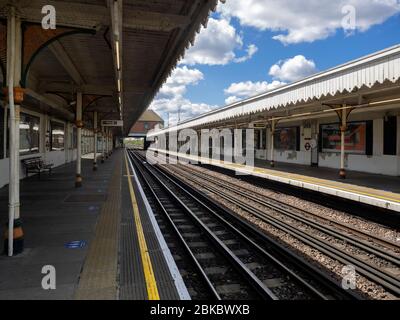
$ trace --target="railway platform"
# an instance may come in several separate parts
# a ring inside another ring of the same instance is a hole
[[[51,176],[43,175],[40,180],[36,175],[21,181],[21,211],[23,219],[25,248],[24,252],[11,258],[4,255],[0,255],[0,299],[105,299],[109,300],[122,299],[189,299],[189,296],[159,229],[154,223],[135,180],[132,169],[123,150],[116,150],[112,156],[99,166],[98,171],[92,171],[92,159],[82,159],[83,183],[82,188],[75,188],[72,179],[75,167],[73,163],[56,168]],[[3,233],[7,221],[8,199],[8,186],[0,190],[0,220]],[[44,266],[54,266],[55,272],[56,288],[46,290],[41,286],[45,275]],[[0,244],[3,249],[3,239]]]
[[[340,179],[337,174],[337,170],[333,169],[283,163],[276,163],[275,167],[271,168],[266,160],[256,160],[254,168],[234,163],[214,160],[204,159],[187,155],[179,155],[184,158],[198,161],[202,163],[209,163],[218,167],[234,171],[239,174],[252,175],[273,181],[291,185],[308,190],[315,191],[334,196],[398,212],[400,212],[400,190],[399,177],[349,171],[346,180]],[[158,149],[158,152],[165,152]]]

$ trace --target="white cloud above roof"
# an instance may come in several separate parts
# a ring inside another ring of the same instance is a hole
[[[158,98],[154,100],[151,106],[151,109],[162,115],[165,121],[165,124],[168,125],[168,115],[169,117],[169,125],[176,124],[178,121],[179,116],[178,112],[180,109],[180,119],[181,121],[192,118],[210,111],[218,107],[217,106],[213,106],[203,103],[195,103],[179,95],[177,95],[171,98]]]
[[[307,77],[318,72],[314,60],[308,60],[302,55],[298,55],[294,57],[283,61],[281,61],[271,67],[269,73],[274,79],[281,81],[289,82],[293,82]]]
[[[269,75],[273,77],[273,82],[261,81],[255,82],[249,81],[234,83],[224,90],[225,95],[228,95],[224,102],[228,105],[246,98],[270,91],[282,86],[290,82],[296,81],[307,77],[317,72],[317,69],[314,61],[306,59],[303,55],[299,55],[283,61],[280,61],[272,66],[269,71]]]
[[[183,120],[188,119],[209,111],[217,107],[202,103],[194,103],[184,97],[188,86],[196,85],[205,78],[201,70],[189,68],[186,66],[176,68],[161,89],[156,98],[151,105],[150,108],[161,115],[167,124],[169,115],[169,124],[175,124],[178,120],[179,116],[178,114],[180,109],[180,119]]]
[[[187,90],[187,86],[192,85],[196,85],[200,81],[204,79],[204,74],[200,70],[196,69],[191,69],[185,66],[181,67],[177,67],[173,72],[161,89],[159,93],[159,98],[173,97],[174,96],[179,95],[183,96]]]
[[[218,19],[210,18],[208,23],[207,28],[203,28],[197,36],[195,40],[194,46],[189,49],[181,63],[192,66],[197,64],[210,65],[226,65],[232,62],[239,63],[247,61],[257,52],[258,48],[254,44],[250,44],[245,50],[247,54],[238,58],[236,51],[242,49],[243,49],[243,39],[242,35],[238,33],[234,26],[231,25],[229,20],[223,19]]]
[[[397,0],[338,0],[334,1],[330,0],[250,0],[230,0],[223,4],[219,5],[218,10],[226,20],[232,17],[237,18],[242,26],[253,27],[262,31],[268,30],[279,33],[272,38],[286,44],[292,44],[306,42],[312,42],[317,40],[324,39],[334,34],[337,30],[342,29],[349,35],[349,30],[362,32],[367,30],[373,26],[382,23],[394,15],[400,13],[400,2]]]
[[[265,81],[259,82],[245,81],[247,82],[232,83],[228,88],[224,90],[225,94],[230,96],[225,100],[226,104],[230,104],[238,101],[242,99],[257,95],[277,88],[285,84],[284,82],[276,81],[269,83]]]
[[[228,105],[232,104],[241,100],[242,100],[242,99],[236,96],[229,96],[229,97],[225,99],[225,104]]]

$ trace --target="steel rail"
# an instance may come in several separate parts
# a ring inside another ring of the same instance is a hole
[[[187,244],[183,237],[181,233],[163,205],[160,199],[154,190],[151,186],[151,182],[147,179],[142,169],[137,163],[133,157],[130,150],[128,150],[128,154],[132,162],[136,164],[136,168],[138,173],[139,173],[142,180],[146,185],[148,189],[154,198],[159,208],[160,209],[175,233],[190,259],[205,282],[207,287],[210,292],[212,297],[217,300],[221,300],[220,296],[213,285],[211,281],[204,271],[194,254]]]
[[[348,232],[357,232],[363,236],[378,240],[387,244],[392,247],[396,247],[391,242],[387,242],[372,235],[368,235],[358,230],[337,223],[304,210],[287,204],[267,196],[260,194],[262,193],[251,192],[242,187],[225,180],[222,182],[216,178],[207,174],[208,173],[201,174],[191,169],[186,170],[179,168],[181,170],[186,172],[190,171],[191,174],[198,177],[203,180],[207,180],[239,195],[248,198],[257,203],[268,208],[290,217],[305,224],[309,224],[314,228],[352,244],[395,264],[400,266],[400,256],[380,248],[378,248],[363,240],[359,239],[354,239],[347,235],[317,221],[314,221],[309,218],[300,216],[299,214],[292,211],[297,211],[307,215],[311,215],[319,219],[335,225],[339,225],[339,228],[346,228],[352,231]],[[268,201],[257,197],[254,193],[268,199]],[[400,250],[400,246],[395,248]]]
[[[370,265],[359,259],[354,258],[349,255],[344,253],[323,240],[315,238],[297,230],[297,229],[266,213],[229,195],[221,195],[221,189],[217,189],[194,180],[194,183],[203,186],[201,187],[214,193],[244,210],[263,221],[281,230],[290,234],[299,240],[306,243],[311,246],[333,258],[345,264],[354,264],[358,272],[366,277],[375,281],[386,288],[390,291],[400,295],[400,281],[395,277],[386,273],[383,273],[382,270],[377,267]],[[204,180],[204,177],[200,178]]]
[[[185,211],[194,222],[204,233],[211,242],[214,243],[216,249],[227,258],[227,259],[240,275],[246,279],[246,280],[261,298],[269,300],[277,300],[276,295],[263,283],[256,276],[223,242],[205,225],[179,197],[175,195],[163,181],[153,172],[146,166],[142,164],[142,168],[155,180],[158,185],[162,187],[165,192]],[[135,157],[134,153],[131,154]]]
[[[185,186],[184,188],[178,183],[173,179],[177,178],[170,175],[172,174],[166,174],[165,170],[160,170],[160,168],[154,167],[164,178],[170,180],[176,187],[181,189],[181,191],[185,193],[190,197],[195,199],[200,202],[217,217],[220,221],[229,226],[229,228],[234,230],[238,233],[243,237],[262,254],[269,258],[267,259],[272,259],[283,269],[287,272],[289,271],[290,275],[297,281],[311,290],[321,298],[327,298],[316,289],[311,286],[304,280],[285,266],[285,265],[269,254],[262,248],[248,237],[241,232],[229,222],[218,214],[212,209],[198,199],[193,193],[198,193],[198,191],[191,189],[189,185],[185,184],[181,181]],[[331,279],[327,277],[322,276],[320,272],[318,272],[316,268],[312,268],[312,275],[315,279],[315,273],[318,274],[319,278],[318,280],[321,281],[321,275],[326,285],[328,282],[330,287],[332,287]],[[339,294],[345,297],[353,299],[355,298],[359,298],[359,295],[346,292],[347,293],[341,292]],[[297,258],[295,264],[299,266],[299,260],[297,256],[290,254],[291,258]],[[338,291],[338,283],[334,283],[336,293],[343,290],[341,287]],[[227,209],[219,208],[218,212]],[[269,242],[272,242],[271,239],[268,239]],[[229,212],[228,216],[232,216]],[[286,249],[284,253],[288,253]],[[253,228],[252,232],[256,231]],[[306,262],[302,261],[303,265]],[[265,235],[262,236],[265,238]],[[144,158],[140,156],[142,159]],[[191,191],[189,192],[189,188]]]

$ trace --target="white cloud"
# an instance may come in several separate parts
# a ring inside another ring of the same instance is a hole
[[[195,44],[186,52],[185,57],[181,62],[181,64],[192,65],[200,64],[211,65],[225,65],[231,62],[235,62],[240,63],[248,60],[257,52],[258,48],[253,44],[249,45],[246,50],[247,54],[242,57],[237,57],[237,53],[235,51],[243,48],[243,38],[230,23],[230,21],[225,19],[219,19],[210,18],[207,27],[202,29],[195,39]]]
[[[227,105],[229,105],[239,101],[242,100],[242,99],[236,96],[229,96],[229,97],[225,99],[226,106]]]
[[[254,82],[248,81],[246,82],[232,83],[229,88],[228,88],[224,90],[225,94],[234,95],[241,97],[247,97],[268,91],[276,88],[283,85],[284,83],[278,81],[274,81],[271,83],[265,82],[267,81],[259,82]]]
[[[161,117],[165,120],[165,124],[168,124],[168,115],[169,117],[169,124],[175,124],[178,120],[179,109],[180,111],[180,120],[184,120],[198,115],[202,113],[207,112],[218,106],[212,106],[202,103],[194,103],[184,97],[187,90],[187,86],[192,85],[197,85],[204,77],[203,73],[197,69],[191,69],[186,66],[176,68],[161,89],[155,100],[153,102],[150,107],[152,109],[161,115]]]
[[[286,81],[291,82],[299,80],[316,73],[317,70],[314,61],[308,60],[302,55],[299,55],[287,60],[279,62],[271,67],[269,73],[273,78],[282,81]]]
[[[239,63],[241,63],[251,59],[256,52],[257,54],[258,48],[256,45],[252,44],[250,44],[247,49],[246,51],[247,53],[248,54],[242,57],[236,58],[235,57],[234,62]]]
[[[190,69],[185,66],[179,67],[174,70],[171,75],[161,89],[159,93],[159,98],[172,97],[178,95],[183,95],[186,93],[186,89],[188,85],[196,85],[200,81],[204,79],[204,75],[200,70],[196,69]]]
[[[224,19],[230,19],[232,16],[238,18],[242,26],[247,26],[256,28],[260,30],[268,30],[279,33],[273,38],[285,44],[289,44],[314,41],[327,38],[338,30],[343,28],[343,23],[350,12],[342,9],[347,8],[355,8],[355,20],[352,29],[357,30],[362,32],[368,30],[371,26],[382,23],[392,16],[400,12],[400,2],[396,0],[297,0],[229,0],[224,4],[220,4],[218,8]],[[347,34],[348,29],[344,30]]]
[[[225,101],[226,104],[231,104],[246,98],[270,91],[280,87],[290,82],[296,81],[315,73],[317,70],[315,63],[311,60],[307,60],[304,56],[299,55],[284,61],[280,61],[269,69],[269,73],[275,80],[271,82],[263,81],[256,82],[248,81],[244,82],[232,83],[228,88],[223,91],[228,96]]]
[[[153,101],[151,108],[152,109],[162,116],[165,121],[165,125],[168,125],[168,115],[169,117],[169,124],[172,125],[178,123],[178,112],[180,108],[180,120],[182,121],[199,115],[217,108],[217,106],[213,106],[203,103],[194,103],[187,99],[179,95],[177,95],[169,99],[165,98],[158,98]]]
[[[232,83],[228,88],[224,90],[226,95],[230,95],[225,101],[226,104],[230,104],[255,95],[270,91],[279,87],[286,84],[284,82],[276,81],[269,83],[265,81],[261,82],[256,82],[248,81],[246,82]]]

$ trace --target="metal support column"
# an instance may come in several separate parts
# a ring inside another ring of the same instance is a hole
[[[105,158],[108,159],[109,153],[109,141],[108,136],[109,132],[108,127],[105,127]]]
[[[94,111],[93,120],[94,121],[93,125],[94,131],[94,153],[93,166],[93,170],[96,171],[97,169],[97,139],[98,135],[97,122],[98,122],[97,111]]]
[[[4,251],[10,256],[21,253],[24,248],[24,236],[22,228],[22,223],[20,217],[20,175],[19,177],[20,167],[19,151],[20,141],[19,131],[20,115],[20,105],[23,100],[23,90],[17,87],[20,81],[21,49],[21,26],[20,21],[16,16],[14,7],[10,7],[10,11],[8,20],[7,35],[7,59],[8,63],[7,67],[7,81],[8,85],[6,99],[8,98],[10,113],[10,124],[9,143],[10,155],[9,164],[10,168],[9,183],[9,218],[8,229],[5,234]]]
[[[109,137],[109,155],[111,156],[113,152],[113,135],[112,130],[110,130]]]
[[[270,158],[270,165],[271,167],[275,167],[274,154],[274,140],[276,125],[276,123],[273,119],[271,122],[271,129],[270,127],[271,135],[271,144],[270,153],[271,151]]]
[[[340,166],[340,170],[339,174],[342,179],[346,179],[345,160],[345,134],[347,130],[347,114],[348,116],[347,110],[347,106],[343,104],[343,107],[341,115],[341,123],[340,127],[341,137],[341,147]]]
[[[76,172],[75,187],[80,188],[82,185],[81,160],[82,154],[82,130],[83,126],[82,115],[82,93],[78,91],[77,95],[76,114],[77,137],[77,151],[76,168]]]
[[[102,137],[102,156],[101,163],[104,163],[105,159],[105,130],[103,126],[102,128],[102,133],[101,131]]]

